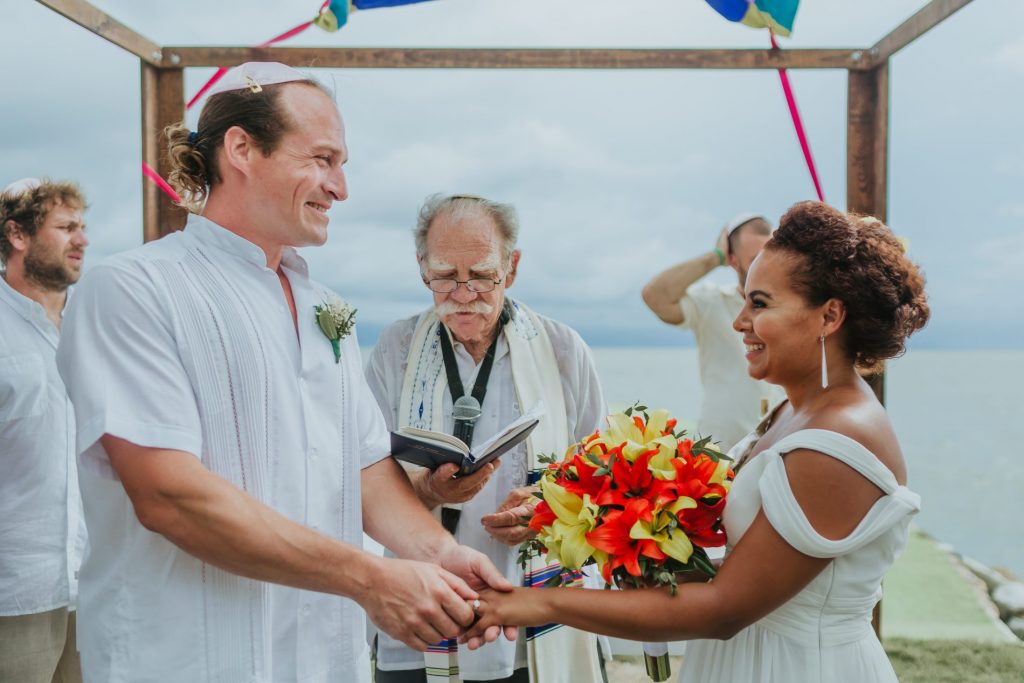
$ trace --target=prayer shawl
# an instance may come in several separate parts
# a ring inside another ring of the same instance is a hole
[[[536,453],[562,453],[573,440],[568,432],[565,404],[559,370],[552,346],[544,327],[536,315],[521,303],[508,299],[512,314],[504,330],[509,349],[513,380],[519,404],[525,408],[543,400],[546,410],[538,425],[527,440],[528,470],[536,468]],[[448,388],[440,346],[440,334],[449,334],[432,310],[421,317],[413,334],[398,412],[398,427],[409,426],[440,431],[444,430],[443,398]],[[531,680],[537,683],[574,683],[602,680],[597,654],[596,637],[578,630],[553,624],[535,629],[527,629],[527,647]],[[459,681],[456,641],[445,641],[430,648],[425,655],[428,683],[455,683]],[[556,570],[553,565],[546,565],[542,558],[534,558],[524,578],[524,585],[539,585]]]

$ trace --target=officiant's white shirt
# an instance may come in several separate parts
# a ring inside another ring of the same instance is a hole
[[[22,295],[0,277],[0,616],[36,614],[63,607],[74,609],[77,596],[77,573],[86,543],[74,449],[74,413],[54,361],[60,334],[39,303]]]
[[[271,683],[369,680],[364,614],[357,604],[342,598],[244,579],[204,563],[142,526],[98,439],[107,433],[143,446],[181,450],[197,455],[203,465],[292,520],[358,546],[362,544],[359,470],[388,455],[389,443],[382,416],[364,381],[355,334],[343,339],[340,365],[315,321],[314,307],[333,294],[309,279],[305,262],[290,248],[281,261],[293,291],[300,329],[298,338],[277,274],[268,268],[262,249],[205,219],[191,215],[185,230],[105,261],[84,276],[66,316],[57,362],[76,410],[81,487],[91,545],[80,574],[79,644],[86,683]]]
[[[566,409],[568,430],[573,439],[580,440],[589,435],[600,425],[606,413],[602,391],[589,349],[576,332],[562,323],[538,315],[550,340],[559,369]],[[501,457],[502,464],[479,493],[464,505],[455,537],[459,542],[485,553],[500,571],[515,584],[522,585],[522,571],[517,562],[518,546],[508,546],[491,537],[480,522],[482,516],[495,512],[514,488],[526,486],[528,468],[526,446],[522,443]],[[383,331],[368,363],[367,376],[370,388],[383,410],[389,430],[397,429],[400,398],[412,337],[420,316],[395,322]],[[532,406],[520,406],[517,400],[505,330],[500,333],[480,417],[476,423],[473,442],[481,443],[517,418]],[[475,651],[459,647],[460,678],[474,680],[490,680],[509,677],[515,669],[528,666],[524,638],[512,643],[501,639]],[[415,651],[383,634],[379,634],[378,667],[386,671],[424,668],[423,653]],[[479,368],[462,343],[453,344],[463,386],[471,390]],[[451,393],[446,389],[443,400],[444,430],[450,434],[454,427]]]

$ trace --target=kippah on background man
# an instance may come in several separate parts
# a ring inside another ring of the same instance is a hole
[[[54,361],[70,286],[79,280],[87,241],[82,213],[86,208],[85,199],[76,184],[29,178],[13,183],[0,192],[0,259],[6,267],[0,275],[0,683],[73,683],[82,679],[75,639],[76,622],[77,574],[86,543],[74,448],[74,413]]]

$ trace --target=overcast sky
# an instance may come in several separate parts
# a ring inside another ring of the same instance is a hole
[[[418,71],[318,70],[313,73],[336,89],[348,131],[350,200],[333,207],[329,244],[305,253],[315,274],[359,308],[361,343],[372,343],[382,325],[428,306],[429,295],[418,279],[410,231],[420,201],[431,192],[475,193],[516,204],[521,218],[522,264],[512,292],[539,311],[576,327],[592,345],[687,344],[689,336],[661,324],[642,306],[639,289],[658,270],[711,248],[718,230],[737,211],[760,211],[776,220],[791,204],[814,195],[774,71]],[[891,74],[890,221],[927,273],[934,320],[913,342],[917,348],[1024,348],[1024,149],[1020,126],[1024,101],[1024,4],[1018,0],[977,0],[893,58]],[[141,243],[139,60],[30,0],[0,0],[0,186],[26,175],[78,179],[91,202],[89,263]],[[287,45],[350,46],[669,47],[765,47],[767,34],[722,19],[701,0],[438,0],[404,8],[357,12],[344,30],[330,35],[313,27]],[[95,5],[159,44],[257,44],[311,17],[320,0],[149,1],[95,0]],[[923,0],[804,0],[786,47],[859,47],[871,45],[924,4]],[[845,209],[845,71],[790,72],[828,200]],[[186,94],[196,92],[213,70],[186,70]]]

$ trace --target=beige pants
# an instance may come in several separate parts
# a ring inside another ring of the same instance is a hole
[[[76,625],[75,612],[62,608],[37,614],[13,616],[0,616],[0,683],[81,683],[82,677],[76,643]]]

